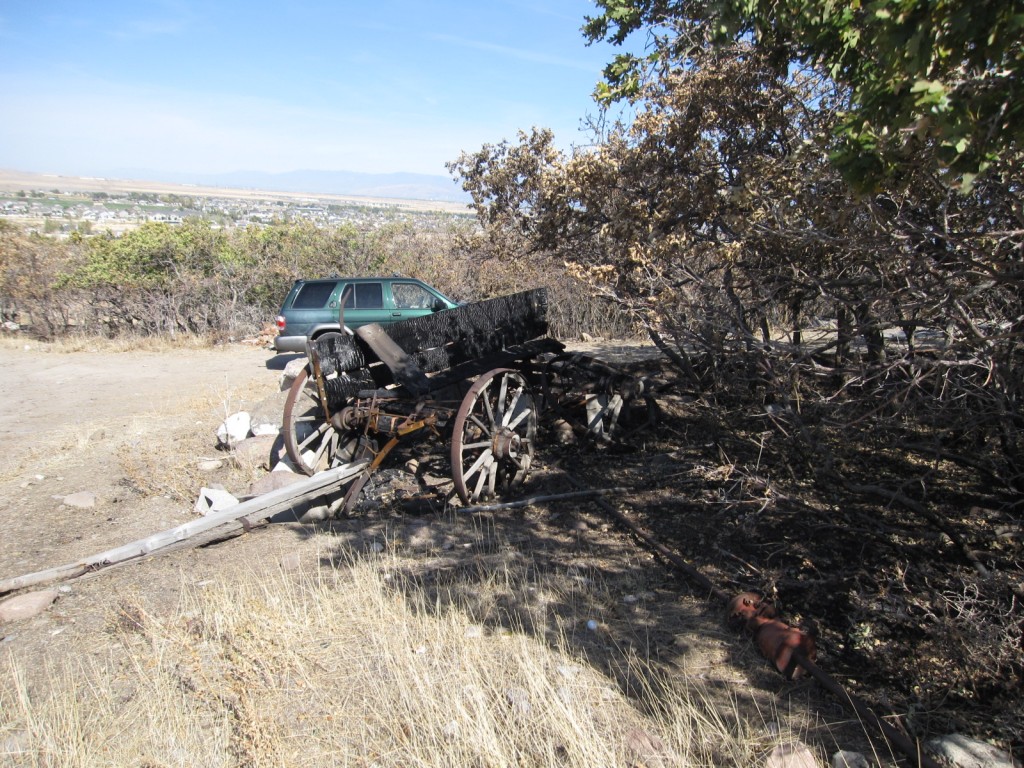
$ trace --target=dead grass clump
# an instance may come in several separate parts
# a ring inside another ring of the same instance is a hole
[[[442,605],[412,581],[381,569],[380,559],[351,556],[344,565],[301,579],[280,572],[234,584],[191,590],[177,613],[165,618],[134,610],[119,639],[129,662],[102,667],[70,663],[52,671],[46,691],[30,691],[13,658],[7,660],[9,686],[0,686],[0,741],[23,764],[130,765],[143,758],[151,765],[456,765],[460,766],[749,765],[760,747],[735,711],[716,711],[698,685],[667,681],[640,658],[623,658],[649,686],[623,694],[621,688],[562,646],[520,633],[487,628],[461,609]]]

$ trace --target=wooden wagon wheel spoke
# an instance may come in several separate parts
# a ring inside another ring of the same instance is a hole
[[[282,428],[287,455],[297,469],[308,475],[346,463],[352,459],[352,454],[356,449],[356,434],[347,431],[339,432],[325,417],[325,410],[322,405],[319,391],[306,368],[294,379],[285,403]]]
[[[497,495],[524,481],[531,465],[537,422],[537,410],[533,395],[523,375],[512,369],[496,369],[481,376],[472,386],[462,402],[453,424],[451,447],[452,473],[456,491],[465,505]]]

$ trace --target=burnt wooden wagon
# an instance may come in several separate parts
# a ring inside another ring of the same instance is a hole
[[[351,511],[366,481],[403,438],[426,432],[450,443],[451,475],[457,495],[466,506],[501,494],[525,481],[533,463],[540,415],[566,418],[575,430],[603,443],[616,439],[629,422],[651,423],[655,407],[646,379],[636,379],[592,357],[566,353],[563,343],[547,336],[547,290],[537,289],[479,302],[382,327],[373,323],[349,333],[327,334],[307,343],[309,364],[293,382],[284,407],[283,430],[287,454],[297,468],[309,475],[356,462],[367,462],[364,470],[352,483],[337,509]]]

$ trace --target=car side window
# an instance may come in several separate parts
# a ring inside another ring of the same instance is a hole
[[[334,288],[334,283],[307,283],[302,286],[292,302],[293,309],[318,309],[325,306]]]
[[[430,308],[432,304],[433,296],[421,286],[413,283],[392,283],[392,292],[396,308],[401,309],[425,309]]]
[[[354,286],[355,304],[355,309],[378,309],[383,308],[383,292],[381,283],[361,283]]]

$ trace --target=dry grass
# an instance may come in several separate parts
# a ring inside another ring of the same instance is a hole
[[[620,662],[636,671],[632,679],[649,681],[628,694],[562,644],[488,624],[410,578],[397,576],[397,563],[373,555],[359,556],[347,551],[327,558],[335,564],[303,576],[276,571],[234,583],[189,590],[178,610],[164,617],[150,615],[128,596],[109,623],[123,650],[102,666],[69,659],[49,670],[43,690],[30,689],[22,670],[8,657],[0,697],[0,765],[161,766],[321,766],[505,766],[748,765],[788,734],[765,737],[763,723],[746,724],[735,709],[715,705],[696,682],[663,679],[642,659],[624,655]],[[493,586],[472,577],[481,595],[500,592],[511,575],[495,573]],[[537,589],[545,589],[544,573],[533,573]]]
[[[208,349],[216,346],[216,341],[213,337],[190,334],[164,335],[157,336],[124,334],[113,338],[105,338],[101,336],[88,334],[64,336],[46,341],[39,340],[26,335],[5,333],[0,336],[0,350],[29,349],[34,352],[53,353],[98,352],[120,353],[134,351],[159,352],[173,350],[189,350]]]

